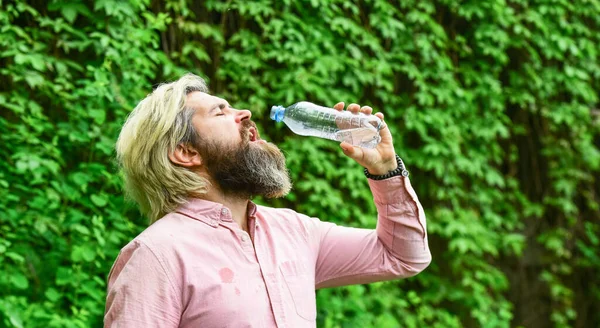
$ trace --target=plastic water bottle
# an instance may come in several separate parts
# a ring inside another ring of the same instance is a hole
[[[347,111],[338,111],[332,108],[322,107],[309,102],[299,102],[286,108],[282,106],[273,106],[270,113],[270,118],[278,122],[283,121],[295,134],[306,136],[314,136],[341,142],[345,141],[355,146],[366,148],[375,148],[381,140],[379,132],[383,122],[376,116],[361,113],[357,114]]]

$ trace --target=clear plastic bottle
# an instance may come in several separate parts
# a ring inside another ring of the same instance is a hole
[[[273,106],[270,113],[270,118],[278,122],[283,121],[295,134],[306,136],[314,136],[341,142],[345,141],[355,146],[366,148],[375,148],[381,140],[379,132],[383,122],[376,116],[372,115],[366,115],[362,113],[357,114],[347,111],[338,111],[332,108],[322,107],[309,102],[299,102],[286,108],[282,106]]]

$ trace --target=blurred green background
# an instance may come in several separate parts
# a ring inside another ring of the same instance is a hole
[[[206,78],[213,93],[229,100],[234,107],[250,109],[264,137],[276,143],[285,151],[295,186],[288,198],[274,201],[257,198],[258,203],[286,207],[347,226],[375,227],[375,207],[361,168],[343,155],[336,142],[298,136],[268,119],[269,106],[305,100],[329,106],[341,101],[370,105],[384,112],[394,134],[396,149],[411,171],[412,182],[426,210],[433,262],[425,272],[407,280],[318,291],[318,327],[600,327],[600,98],[600,0],[485,0],[481,1],[285,0],[240,1],[142,0],[0,1],[0,327],[98,327],[102,325],[107,274],[120,249],[148,225],[133,205],[123,199],[120,180],[114,161],[114,143],[128,112],[160,82],[174,80],[188,71]]]

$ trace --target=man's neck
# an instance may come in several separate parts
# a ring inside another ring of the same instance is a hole
[[[232,218],[239,226],[243,231],[249,232],[248,225],[247,210],[249,202],[248,198],[244,197],[229,195],[225,194],[218,189],[213,187],[209,192],[205,194],[202,198],[214,202],[221,203],[231,211]]]

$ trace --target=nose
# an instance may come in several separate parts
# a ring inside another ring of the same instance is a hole
[[[250,119],[251,117],[251,112],[248,110],[237,110],[237,111],[235,115],[235,119],[236,123],[240,123],[242,121],[246,119]]]

